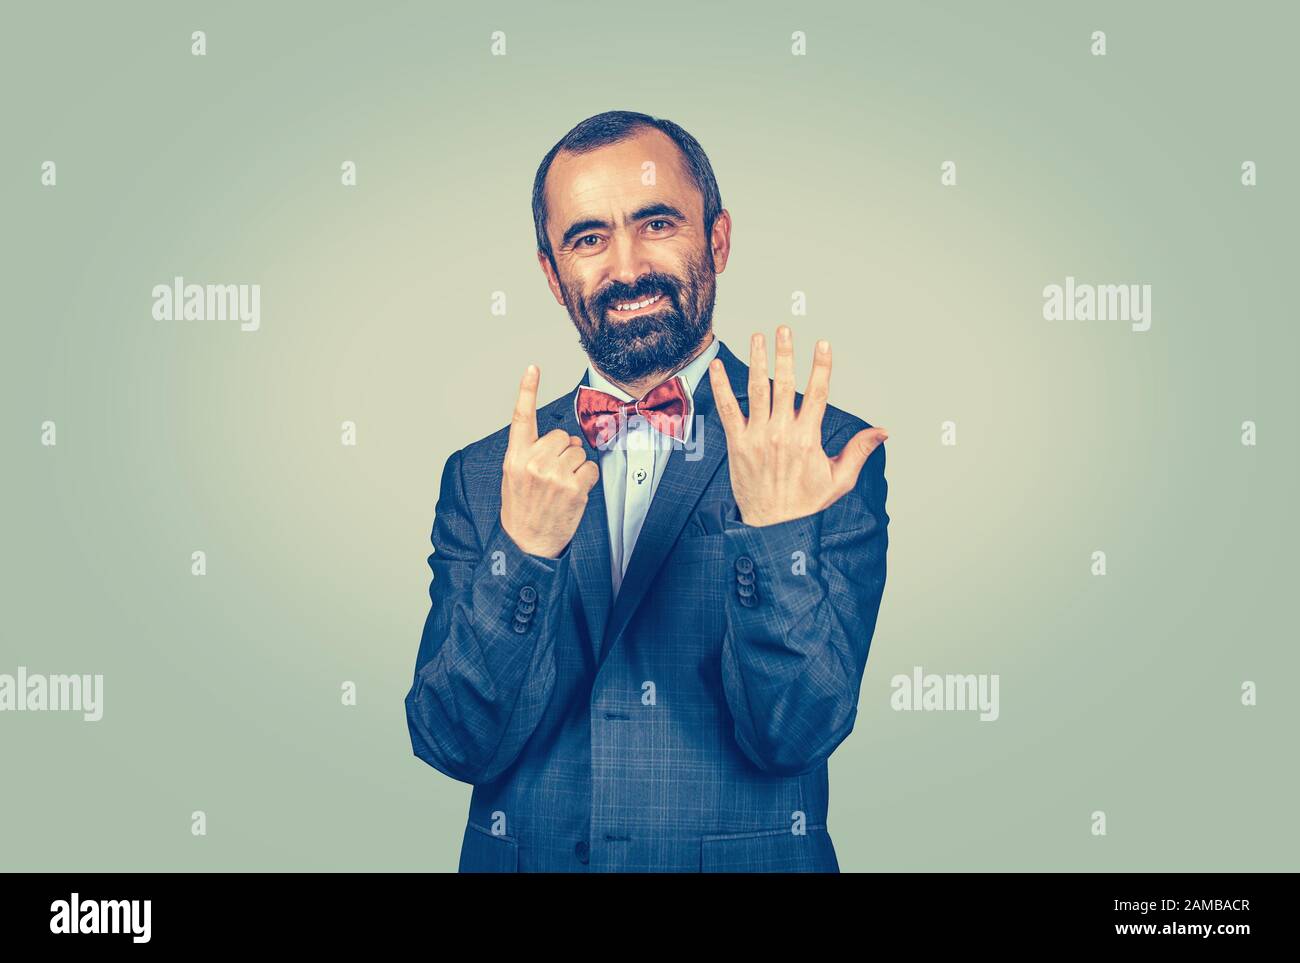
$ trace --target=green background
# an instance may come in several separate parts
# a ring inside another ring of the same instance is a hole
[[[586,365],[569,318],[552,300],[535,261],[529,193],[541,155],[580,119],[609,108],[640,110],[682,123],[708,150],[734,223],[732,262],[719,280],[716,331],[743,358],[749,333],[791,322],[802,380],[817,336],[835,345],[831,402],[888,429],[889,574],[854,731],[830,759],[830,829],[844,870],[1276,870],[1297,868],[1296,432],[1296,6],[1289,4],[544,3],[540,4],[12,4],[0,35],[4,308],[1,672],[105,674],[105,718],[90,724],[75,713],[0,713],[0,867],[20,870],[455,869],[470,791],[412,756],[403,708],[427,607],[429,532],[445,457],[506,423],[524,366],[541,365],[543,402],[571,389]],[[891,710],[889,678],[917,665],[938,673],[998,673],[1002,716]],[[153,321],[151,287],[180,274],[193,283],[260,283],[261,331],[222,321]],[[1044,321],[1042,288],[1070,275],[1085,283],[1151,283],[1153,323]],[[1258,163],[1258,187],[1240,185],[1242,161]],[[808,316],[790,317],[791,292],[807,293]],[[342,421],[358,423],[358,446],[340,445]],[[207,56],[191,56],[191,31],[207,31]],[[208,552],[208,575],[190,575],[192,551]],[[939,185],[944,160],[958,163],[957,187]],[[1108,55],[1090,55],[1092,30],[1107,32]],[[1258,423],[1258,446],[1240,444],[1242,421]],[[340,186],[343,161],[357,162],[358,186]],[[507,56],[490,56],[491,31],[506,32]],[[1107,552],[1109,575],[1090,574],[1092,551]],[[208,836],[190,834],[192,811],[207,812]],[[344,680],[358,684],[358,706],[339,704]],[[57,447],[39,444],[44,420],[57,422]],[[57,187],[40,186],[44,160],[57,162]],[[790,55],[792,31],[807,32],[807,56]],[[507,292],[507,316],[490,314],[492,291]],[[1258,706],[1239,704],[1245,680],[1258,684]],[[1092,811],[1106,811],[1107,836],[1091,835]],[[959,444],[939,443],[951,419]]]

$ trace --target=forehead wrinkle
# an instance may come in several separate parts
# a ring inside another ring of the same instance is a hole
[[[617,225],[627,225],[632,213],[646,204],[648,198],[638,197],[598,176],[584,176],[570,192],[570,201],[575,212],[565,220],[570,223],[592,219],[606,220]],[[635,191],[656,189],[642,184],[638,175],[635,179]]]
[[[570,168],[572,180],[567,200],[574,208],[574,212],[563,217],[563,225],[556,225],[561,236],[570,224],[593,219],[609,221],[617,226],[627,224],[629,216],[638,209],[656,201],[667,203],[680,210],[689,219],[693,219],[691,212],[703,202],[684,168],[684,159],[674,143],[656,130],[653,137],[641,136],[583,154],[561,153],[553,163],[552,172],[563,174]],[[647,160],[656,163],[656,184],[643,185],[641,164]],[[620,196],[624,194],[632,195],[626,210],[611,211],[611,198],[602,195]],[[583,162],[603,153],[619,153],[631,158],[625,162],[615,159],[588,164]],[[554,180],[548,176],[547,193],[551,193]]]

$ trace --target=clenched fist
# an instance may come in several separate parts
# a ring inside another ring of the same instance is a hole
[[[504,460],[501,499],[501,525],[519,548],[528,554],[551,558],[558,557],[572,539],[585,511],[588,494],[599,478],[598,463],[587,459],[582,439],[558,427],[539,439],[536,420],[536,401],[541,371],[530,364],[521,381]]]

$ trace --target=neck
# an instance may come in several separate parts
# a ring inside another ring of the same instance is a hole
[[[634,398],[640,398],[649,390],[662,382],[676,370],[686,366],[703,352],[713,340],[714,333],[710,330],[695,347],[688,358],[675,369],[671,370],[665,369],[656,370],[635,381],[627,382],[620,381],[611,377],[593,361],[591,363],[605,378],[625,391]]]

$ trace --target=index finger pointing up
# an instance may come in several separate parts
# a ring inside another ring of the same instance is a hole
[[[538,440],[536,417],[536,402],[541,371],[534,365],[530,364],[526,370],[520,383],[518,395],[509,431],[508,448],[518,451],[530,446]]]

